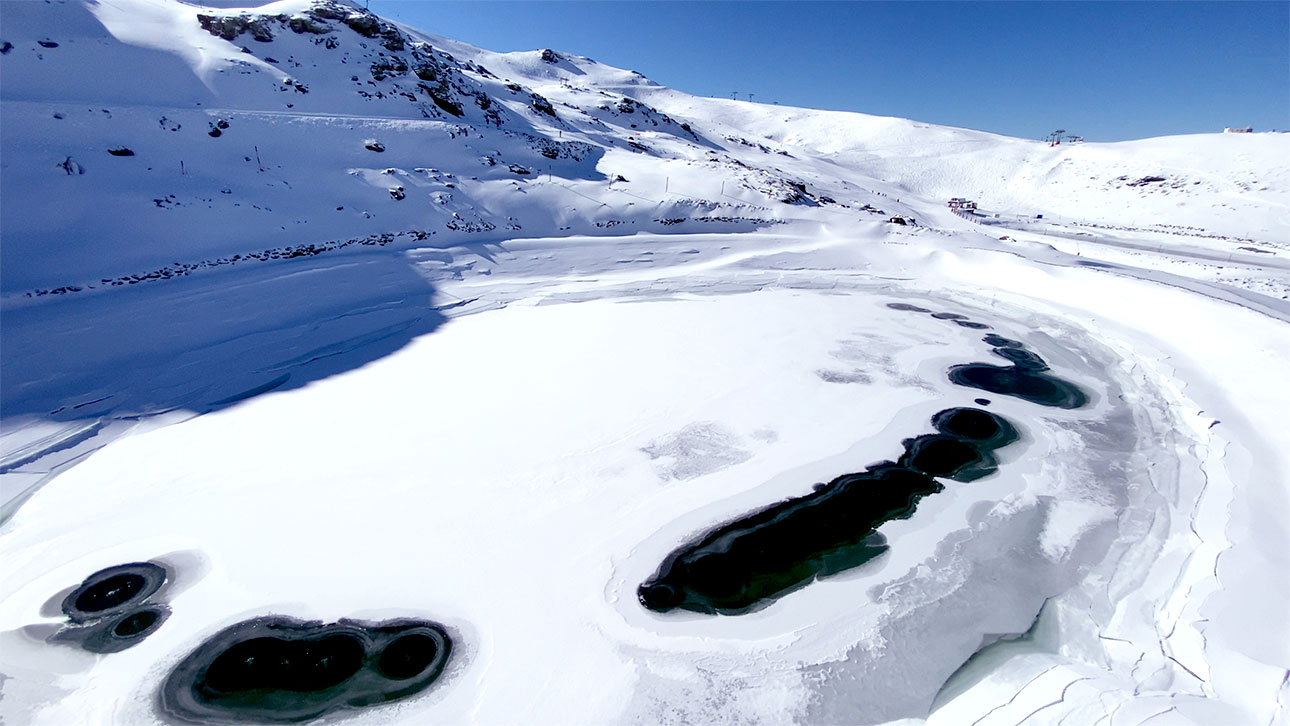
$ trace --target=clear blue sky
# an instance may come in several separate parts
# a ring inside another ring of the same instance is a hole
[[[1062,128],[1091,140],[1109,141],[1173,134],[1221,131],[1224,126],[1253,125],[1257,130],[1290,129],[1290,3],[1285,0],[1210,2],[717,2],[370,0],[371,11],[423,30],[496,51],[554,48],[640,72],[659,83],[696,95],[729,97],[735,91],[761,102],[892,115],[1031,138]]]

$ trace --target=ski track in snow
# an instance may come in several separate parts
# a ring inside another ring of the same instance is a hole
[[[1284,136],[1203,136],[1059,147],[895,119],[690,97],[576,55],[497,54],[399,27],[400,52],[332,22],[331,34],[292,33],[275,20],[273,42],[225,41],[196,27],[196,8],[165,0],[122,0],[89,7],[76,0],[47,7],[5,5],[4,112],[4,385],[0,397],[0,717],[32,725],[163,723],[161,681],[208,637],[248,618],[432,622],[454,643],[442,676],[424,694],[335,716],[347,723],[1064,724],[1281,723],[1290,702],[1290,640],[1284,602],[1290,583],[1284,369],[1290,357],[1289,167]],[[901,453],[901,439],[926,432],[932,413],[953,406],[982,406],[1016,424],[1022,440],[998,450],[999,472],[923,498],[913,516],[878,527],[891,550],[857,568],[819,579],[746,616],[662,615],[641,608],[636,589],[675,548],[714,527]],[[170,578],[154,597],[161,623],[133,648],[87,653],[89,626],[68,628],[60,603],[91,573],[128,562],[156,562]],[[982,335],[1019,339],[1091,400],[1068,411],[951,384],[946,369],[964,363],[1004,364]],[[368,69],[424,40],[420,60],[454,81],[436,109],[396,68]],[[153,83],[131,85],[82,63],[101,51]],[[976,225],[943,209],[959,193],[982,201]],[[966,316],[979,330],[888,303]],[[260,251],[333,244],[290,259]],[[308,3],[284,0],[261,12],[296,14]],[[137,157],[104,157],[104,148],[128,144]],[[171,264],[183,274],[142,277]]]

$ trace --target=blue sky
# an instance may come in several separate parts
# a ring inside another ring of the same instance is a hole
[[[373,12],[427,31],[500,52],[551,47],[640,72],[657,82],[693,94],[747,99],[808,107],[860,111],[1038,139],[1058,127],[1100,141],[1222,130],[1224,126],[1251,125],[1257,130],[1290,129],[1290,3],[1284,0],[1213,2],[718,2],[369,0]]]

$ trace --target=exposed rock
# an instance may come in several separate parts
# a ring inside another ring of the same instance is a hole
[[[536,93],[531,93],[531,106],[537,111],[555,118],[557,117],[553,106],[548,99]]]
[[[336,6],[320,5],[314,9],[313,13],[315,17],[327,19],[337,19],[362,36],[375,39],[379,38],[383,47],[392,51],[402,51],[407,47],[403,36],[396,27],[365,11],[357,11],[353,14],[348,13]]]
[[[417,84],[419,88],[426,92],[437,107],[453,116],[460,117],[464,116],[464,111],[462,107],[452,96],[452,88],[442,79],[438,84],[431,86],[424,83]]]
[[[216,37],[231,41],[243,33],[249,33],[254,40],[261,42],[270,42],[274,37],[268,26],[269,17],[258,17],[254,19],[247,15],[233,16],[218,16],[198,13],[197,17],[200,27]],[[287,16],[281,15],[274,18],[282,22],[287,21]]]
[[[554,64],[559,62],[561,58],[557,53],[550,49],[542,49],[540,58],[544,62]]]
[[[273,40],[273,35],[265,22],[257,19],[248,23],[247,28],[253,39],[259,42],[269,42]]]
[[[385,145],[374,139],[369,139],[364,141],[364,148],[374,152],[385,152]]]
[[[496,228],[494,224],[487,222],[474,222],[457,219],[448,221],[445,225],[449,230],[460,231],[469,233],[490,231]]]
[[[108,149],[108,153],[114,156],[126,157],[127,156],[134,156],[135,152],[131,149],[127,147],[114,147]]]
[[[539,137],[526,134],[520,134],[529,144],[543,156],[549,159],[571,159],[575,161],[580,161],[595,153],[599,148],[587,143],[576,141],[559,141],[544,137]]]
[[[406,74],[409,68],[406,62],[397,56],[391,56],[386,59],[376,61],[371,64],[370,71],[373,79],[378,81],[383,80],[387,77],[402,75]]]
[[[299,17],[293,17],[288,20],[288,26],[290,30],[298,34],[308,33],[321,35],[332,32],[332,27],[322,23],[316,22],[312,19]]]
[[[464,110],[460,104],[443,95],[439,94],[432,90],[430,94],[431,100],[442,110],[454,116],[459,117],[464,116]]]
[[[382,30],[380,21],[375,16],[368,14],[361,14],[343,18],[343,22],[353,30],[363,36],[373,38],[377,36]]]
[[[325,3],[319,3],[309,10],[310,15],[321,20],[344,20],[349,17],[350,11],[346,10],[335,4],[323,2]]]
[[[799,182],[786,182],[787,186],[791,191],[780,199],[781,202],[791,204],[810,203],[810,196],[807,192],[805,185]],[[899,223],[903,224],[903,220]]]

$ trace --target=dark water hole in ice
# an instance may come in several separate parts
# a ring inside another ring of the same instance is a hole
[[[329,624],[301,621],[280,616],[266,616],[236,624],[211,637],[185,658],[168,676],[160,692],[163,711],[186,720],[206,723],[251,720],[285,723],[307,721],[337,710],[372,705],[407,697],[427,688],[439,678],[451,653],[452,641],[443,627],[430,621],[406,619],[373,624],[347,620]]]
[[[87,578],[62,601],[63,614],[74,623],[82,623],[116,614],[146,600],[165,584],[166,576],[164,567],[146,562],[131,562],[127,565],[119,565],[98,571]]]
[[[90,652],[101,654],[116,653],[133,647],[158,630],[170,615],[169,607],[158,604],[146,604],[123,615],[75,631],[81,647]]]
[[[953,322],[962,327],[973,329],[987,329],[991,327],[986,324],[968,320],[966,316],[958,313],[948,312],[934,312],[929,309],[906,303],[887,303],[888,308],[901,311],[929,314],[934,318]]]
[[[152,629],[162,617],[161,611],[153,609],[146,609],[131,614],[118,621],[112,628],[112,633],[118,637],[127,638],[136,637]]]
[[[1023,343],[992,333],[984,336],[983,341],[994,347],[991,352],[1013,363],[1011,367],[977,363],[952,366],[947,374],[953,383],[1002,395],[1006,395],[1042,405],[1067,409],[1080,408],[1088,403],[1088,397],[1078,386],[1047,372],[1048,366],[1040,356],[1026,348]],[[931,313],[931,317],[951,321],[960,326],[971,329],[988,329],[988,325],[968,320],[961,314],[949,312],[932,312],[925,308],[905,303],[888,303],[887,308],[910,312]]]
[[[940,411],[931,419],[937,433],[904,440],[905,452],[896,463],[885,462],[869,467],[866,471],[841,475],[807,495],[783,501],[718,527],[670,554],[651,577],[637,591],[643,606],[658,612],[682,609],[703,613],[736,615],[754,611],[817,579],[859,566],[888,550],[885,539],[875,531],[883,522],[911,517],[920,499],[944,489],[934,476],[967,481],[992,473],[997,465],[991,451],[1017,440],[1017,430],[1003,418],[981,409],[955,408]]]
[[[1006,395],[1046,406],[1068,409],[1080,408],[1088,403],[1088,396],[1078,386],[1048,372],[1048,365],[1039,355],[1027,349],[1022,343],[990,333],[983,338],[984,342],[994,346],[992,353],[1011,362],[1011,367],[979,363],[956,365],[948,369],[948,377],[953,383],[1002,395]]]
[[[993,451],[1018,439],[1018,430],[1004,418],[982,409],[956,408],[939,411],[931,420],[936,432],[903,440],[904,452],[896,462],[885,462],[817,486],[814,493],[780,502],[720,526],[672,552],[638,590],[638,599],[647,609],[662,612],[678,609],[715,614],[742,614],[765,607],[779,597],[822,577],[861,565],[887,550],[885,539],[875,531],[885,522],[911,516],[919,500],[944,488],[934,477],[969,482],[997,471]],[[983,338],[994,354],[1010,362],[1010,367],[978,363],[952,366],[947,373],[951,382],[1048,406],[1072,409],[1085,405],[1089,398],[1079,387],[1048,372],[1047,362],[1020,342],[991,333]],[[938,312],[906,303],[887,303],[890,309],[922,313],[972,329],[989,328],[958,313]],[[986,406],[990,400],[978,397],[976,404]]]
[[[71,643],[91,652],[101,654],[116,653],[134,646],[156,631],[171,613],[164,604],[152,602],[168,580],[167,569],[150,562],[137,562],[106,568],[92,574],[62,599],[60,607],[70,623],[49,636],[49,642]]]
[[[104,617],[121,611],[145,600],[161,588],[167,578],[165,569],[152,563],[140,562],[106,568],[87,577],[62,603],[62,610],[74,623]]]
[[[1011,339],[992,333],[984,336],[982,340],[992,346],[1007,348],[1025,348],[1024,344],[1019,341]]]
[[[259,691],[320,692],[335,687],[355,675],[362,666],[365,655],[363,644],[357,637],[347,634],[333,634],[311,639],[290,640],[276,637],[258,637],[235,643],[218,655],[209,665],[198,686],[199,691],[206,700],[234,699]]]
[[[108,578],[86,589],[75,599],[74,608],[84,612],[98,612],[110,609],[133,600],[146,586],[148,580],[143,576],[133,573],[123,573]]]
[[[414,677],[424,671],[438,655],[439,645],[434,639],[426,635],[414,633],[400,638],[389,644],[381,653],[376,663],[377,670],[387,678],[394,680],[404,680]]]

